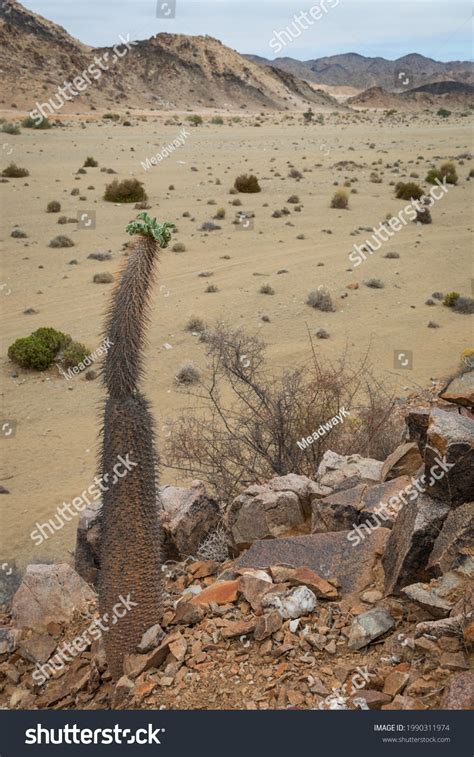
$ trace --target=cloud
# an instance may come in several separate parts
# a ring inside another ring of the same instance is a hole
[[[218,38],[225,44],[244,53],[252,53],[274,58],[269,43],[275,31],[283,30],[303,10],[308,11],[314,5],[325,4],[328,11],[281,54],[301,59],[308,59],[346,52],[356,52],[370,57],[379,56],[393,59],[414,51],[439,60],[470,59],[472,12],[469,0],[389,0],[342,0],[332,9],[328,0],[204,0],[176,0],[176,16],[172,19],[157,19],[156,14],[157,0],[83,0],[79,3],[60,0],[25,0],[26,7],[64,26],[69,33],[86,43],[95,46],[113,45],[119,34],[129,34],[136,39],[145,39],[160,32],[208,35]]]

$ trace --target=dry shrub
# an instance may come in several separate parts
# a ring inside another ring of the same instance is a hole
[[[366,357],[356,366],[351,366],[346,353],[335,364],[319,363],[314,353],[308,363],[276,376],[266,361],[264,342],[239,330],[233,330],[222,323],[206,333],[208,363],[207,370],[198,387],[189,389],[190,406],[177,421],[167,445],[165,463],[169,468],[183,472],[188,476],[205,480],[220,498],[231,499],[252,483],[264,483],[272,477],[294,473],[314,477],[324,452],[330,449],[342,454],[360,454],[383,459],[399,444],[402,434],[402,422],[395,414],[395,398],[373,377]],[[351,412],[349,417],[301,451],[297,442],[337,415],[343,407]]]

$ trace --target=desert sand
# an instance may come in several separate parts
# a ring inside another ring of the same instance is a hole
[[[112,178],[136,177],[145,183],[152,216],[178,224],[172,241],[184,243],[186,252],[163,251],[154,295],[145,391],[151,401],[160,437],[187,401],[174,378],[187,360],[206,370],[205,345],[184,329],[190,316],[197,315],[211,325],[219,319],[259,336],[268,344],[270,363],[276,374],[310,357],[307,329],[326,328],[331,338],[314,342],[321,361],[336,359],[347,346],[355,360],[368,350],[380,380],[396,383],[400,397],[458,369],[461,351],[472,346],[471,319],[437,303],[433,308],[424,304],[434,291],[472,293],[472,182],[466,181],[472,164],[466,157],[471,148],[470,118],[454,117],[441,121],[429,113],[391,118],[375,113],[326,115],[324,125],[304,126],[302,115],[265,115],[256,129],[257,118],[244,116],[239,124],[211,125],[208,113],[203,127],[191,128],[182,115],[165,127],[166,116],[130,117],[133,128],[96,121],[65,120],[66,127],[40,131],[25,129],[18,136],[3,135],[2,169],[12,160],[30,171],[30,176],[2,183],[1,239],[3,248],[1,307],[2,419],[17,421],[16,435],[2,440],[1,484],[11,493],[1,497],[2,557],[22,567],[30,562],[72,560],[77,518],[37,548],[29,536],[36,523],[51,518],[62,501],[70,501],[90,485],[95,477],[102,388],[99,380],[86,381],[83,374],[68,381],[54,368],[41,374],[20,369],[7,359],[8,345],[44,325],[67,332],[94,351],[102,342],[101,328],[111,287],[91,281],[97,272],[117,273],[124,258],[125,225],[137,215],[134,206],[103,202],[104,187]],[[408,224],[361,266],[352,270],[348,255],[354,243],[363,244],[372,228],[407,205],[396,198],[391,182],[405,181],[415,171],[422,185],[428,169],[448,158],[456,161],[460,182],[432,209],[433,225]],[[78,212],[96,212],[96,229],[77,229],[77,224],[57,225],[58,214],[45,212],[48,201],[59,200],[64,216],[77,217]],[[184,126],[190,134],[183,146],[148,172],[140,164],[178,136]],[[308,293],[322,285],[330,290],[338,311],[324,314],[304,304]],[[329,208],[335,185],[355,177],[357,194],[351,194],[348,211]],[[255,173],[263,190],[258,194],[228,194],[237,175]],[[394,350],[413,352],[413,370],[394,368]],[[57,234],[67,234],[75,243],[71,249],[53,249],[47,245]],[[226,218],[214,222],[222,228],[205,234],[199,227],[223,207]],[[253,228],[245,229],[232,223],[238,211],[255,214]],[[88,155],[98,159],[99,167],[76,176]],[[111,251],[113,260],[104,262],[88,259],[90,252]],[[384,289],[370,289],[362,283],[373,276],[384,281]],[[161,483],[179,482],[174,472],[163,468]],[[10,237],[15,225],[27,232],[26,240]],[[286,201],[294,193],[300,198],[301,213]],[[258,293],[263,282],[275,289],[273,297]],[[288,177],[291,165],[303,173],[300,181]],[[292,214],[274,219],[272,213],[286,206]],[[376,169],[383,183],[372,183],[369,177]],[[388,251],[398,251],[400,259],[384,259]],[[100,172],[101,167],[113,168],[117,177]],[[219,288],[216,293],[205,293],[210,282]],[[436,329],[426,327],[431,319],[440,326]],[[353,160],[357,167],[338,165]],[[241,207],[231,204],[238,196]],[[70,196],[77,187],[81,196]]]

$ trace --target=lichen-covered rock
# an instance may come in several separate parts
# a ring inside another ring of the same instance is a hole
[[[428,492],[434,497],[449,503],[453,508],[474,500],[474,420],[467,415],[460,414],[456,409],[448,410],[434,408],[431,412],[427,434],[427,438],[424,456],[426,476],[431,478],[428,482]],[[435,473],[431,474],[434,467]]]
[[[165,551],[169,557],[184,558],[197,553],[198,548],[208,534],[217,528],[220,518],[218,502],[206,495],[205,485],[200,481],[193,481],[190,488],[166,486],[159,489],[159,496],[162,507],[162,521],[165,531]]]
[[[474,501],[460,506],[454,510],[450,511],[434,544],[428,561],[427,570],[430,575],[438,576],[452,569],[462,565],[472,551],[472,547],[474,528]]]
[[[13,599],[12,608],[13,625],[18,628],[30,628],[36,631],[45,631],[50,622],[63,623],[70,623],[75,613],[86,612],[90,603],[95,599],[95,594],[87,583],[67,564],[50,565],[34,564],[27,567],[23,580]]]
[[[398,516],[388,539],[382,562],[385,572],[385,590],[387,594],[399,592],[406,585],[428,579],[426,566],[436,538],[450,509],[448,505],[433,499],[426,494],[420,494],[415,500],[404,505]]]

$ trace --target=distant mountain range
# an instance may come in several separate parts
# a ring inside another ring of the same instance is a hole
[[[147,40],[133,42],[128,53],[122,39],[120,58],[115,47],[93,48],[81,43],[60,26],[28,10],[15,0],[0,1],[0,108],[34,110],[37,102],[43,103],[57,96],[58,89],[92,68],[96,59],[107,60],[107,64],[87,86],[67,99],[60,108],[63,113],[81,113],[132,108],[148,110],[202,110],[207,108],[232,111],[301,111],[310,107],[315,111],[331,111],[357,107],[395,107],[394,102],[403,107],[429,106],[437,101],[463,106],[473,99],[474,65],[468,62],[441,63],[414,53],[392,62],[381,58],[369,58],[353,53],[322,58],[304,62],[285,57],[270,61],[257,56],[243,56],[211,37],[161,33]]]
[[[440,62],[415,53],[407,55],[392,61],[379,57],[372,58],[353,53],[349,53],[303,61],[296,60],[290,57],[284,57],[271,60],[253,55],[245,55],[247,59],[264,66],[270,66],[290,73],[311,83],[333,86],[350,86],[361,91],[374,87],[381,87],[388,91],[403,91],[441,81],[455,81],[463,83],[474,83],[474,64],[469,61]]]
[[[212,37],[177,35],[163,33],[144,41],[134,43],[129,53],[120,59],[111,48],[90,48],[72,37],[61,27],[28,10],[15,0],[0,3],[0,59],[1,81],[0,102],[3,107],[33,108],[36,101],[44,102],[54,95],[58,88],[92,66],[96,56],[109,61],[108,68],[81,94],[65,104],[64,112],[131,107],[158,109],[218,108],[260,110],[300,110],[311,105],[315,110],[338,110],[341,106],[329,94],[317,91],[308,83],[283,70],[257,65]]]

